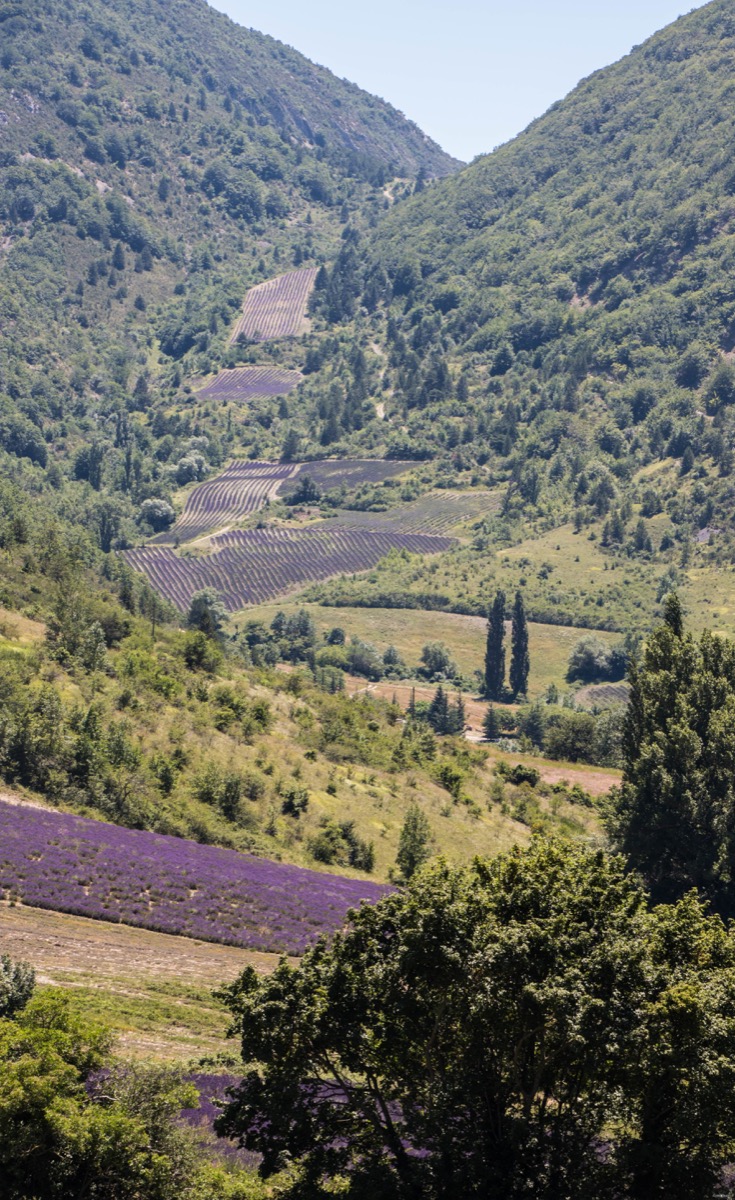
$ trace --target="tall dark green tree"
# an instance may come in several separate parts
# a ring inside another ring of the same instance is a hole
[[[431,854],[432,836],[429,820],[418,804],[413,803],[408,808],[399,839],[396,862],[404,881],[410,880],[421,866],[427,861]]]
[[[489,613],[485,665],[485,694],[490,699],[497,700],[502,698],[505,680],[505,591],[498,590]]]
[[[436,733],[442,735],[449,732],[450,719],[448,698],[441,684],[437,689],[428,709],[427,718],[429,724]]]
[[[492,704],[489,705],[483,720],[483,732],[484,740],[490,742],[496,741],[500,736],[500,727],[496,710]]]
[[[530,668],[529,643],[528,626],[522,593],[517,590],[515,598],[512,617],[512,647],[509,677],[511,690],[514,699],[527,694]]]
[[[735,882],[732,865],[735,861],[735,643],[706,631],[698,641],[685,631],[678,597],[672,594],[666,598],[663,624],[651,635],[641,662],[629,667],[631,690],[624,734],[624,778],[609,825],[617,846],[626,855],[629,866],[642,874],[656,899],[674,900],[696,886],[719,912],[735,915]]]

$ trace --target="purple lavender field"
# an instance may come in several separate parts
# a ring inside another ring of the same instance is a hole
[[[341,928],[348,910],[364,900],[375,902],[390,889],[374,883],[323,874],[169,836],[130,830],[73,815],[0,802],[0,899],[18,899],[28,905],[266,952],[300,955],[319,936]]]

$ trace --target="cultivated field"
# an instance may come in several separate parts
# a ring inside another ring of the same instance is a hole
[[[308,268],[290,272],[256,286],[248,292],[243,305],[242,313],[232,332],[231,343],[241,338],[250,341],[265,341],[298,336],[308,331],[307,311],[309,298],[318,272],[318,268]]]
[[[249,366],[240,368],[222,370],[214,380],[198,391],[199,398],[218,400],[224,402],[246,402],[257,398],[287,395],[297,387],[302,377],[299,372],[271,366]]]
[[[294,491],[299,480],[307,475],[324,493],[342,488],[353,489],[368,484],[378,484],[403,474],[416,465],[412,462],[374,459],[368,460],[342,459],[340,460],[322,460],[300,464],[297,475],[291,480],[285,482],[279,490],[279,495],[286,495]]]
[[[172,544],[176,541],[191,541],[210,531],[222,528],[259,510],[269,500],[275,497],[284,480],[294,475],[297,469],[294,465],[264,462],[236,461],[229,466],[220,475],[195,487],[188,497],[183,513],[172,528],[152,540],[155,544]]]
[[[222,1051],[230,1016],[212,996],[213,988],[232,981],[249,964],[263,974],[276,968],[278,957],[111,923],[43,909],[0,904],[0,952],[34,965],[40,985],[64,987],[71,1005],[90,1019],[100,1019],[117,1034],[119,1050],[125,1055],[185,1060]]]
[[[376,901],[386,890],[375,883],[323,874],[169,836],[130,830],[65,813],[0,802],[0,900],[21,900],[24,904],[267,952],[299,954],[319,935],[339,929],[349,909],[364,899]]]
[[[463,527],[490,515],[497,511],[500,503],[498,494],[490,491],[460,492],[438,491],[380,513],[352,511],[341,513],[334,522],[346,528],[368,528],[376,530],[392,529],[433,534],[447,534],[463,531]]]
[[[211,586],[219,592],[228,611],[232,612],[298,589],[308,583],[324,580],[336,575],[353,574],[370,569],[394,549],[425,556],[449,549],[451,539],[417,533],[340,528],[329,522],[296,529],[276,527],[226,532],[211,538],[212,552],[204,556],[181,556],[165,545],[150,545],[125,552],[126,559],[135,569],[142,572],[157,591],[182,611],[187,609],[193,593]]]

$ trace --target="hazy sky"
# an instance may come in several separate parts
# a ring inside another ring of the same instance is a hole
[[[365,0],[216,0],[213,5],[242,24],[279,38],[339,75],[390,101],[457,157],[468,160],[509,139],[574,87],[581,78],[621,57],[657,30],[700,3],[678,0]]]

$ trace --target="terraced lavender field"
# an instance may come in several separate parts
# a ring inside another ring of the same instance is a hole
[[[69,814],[0,802],[0,898],[23,904],[266,952],[300,955],[318,936],[336,931],[343,924],[348,910],[363,901],[375,902],[389,890],[374,883],[323,874],[169,836],[129,830]]]
[[[335,526],[354,529],[371,529],[377,531],[397,530],[403,532],[425,533],[431,535],[450,535],[463,526],[491,515],[499,510],[500,500],[498,493],[484,490],[463,492],[439,491],[387,510],[381,513],[354,511],[344,511],[332,522]]]
[[[177,541],[190,541],[212,530],[220,529],[261,509],[267,500],[274,498],[283,482],[297,473],[297,465],[263,462],[239,461],[230,465],[217,477],[198,486],[190,493],[183,512],[171,529],[153,539],[155,544],[172,544]]]
[[[289,272],[254,287],[246,295],[241,315],[232,331],[231,342],[242,339],[258,342],[299,336],[308,329],[307,315],[308,303],[318,272],[318,268],[306,268]]]
[[[194,593],[204,588],[213,588],[218,591],[227,610],[233,612],[295,590],[307,583],[320,581],[336,575],[358,573],[372,568],[394,548],[425,556],[449,549],[453,543],[451,538],[392,530],[340,528],[337,523],[326,522],[293,530],[276,527],[225,532],[211,539],[212,552],[202,556],[181,556],[166,546],[152,545],[123,552],[130,565],[146,576],[153,587],[181,611],[186,610]]]
[[[288,464],[268,462],[238,461],[230,464],[222,473],[194,488],[188,497],[184,511],[173,527],[152,539],[152,544],[169,545],[193,540],[207,533],[222,529],[262,508],[266,502],[293,492],[301,478],[309,476],[325,491],[343,486],[354,487],[366,483],[377,483],[404,471],[412,464],[387,462],[379,460],[326,460],[305,464]]]
[[[224,402],[247,402],[257,398],[287,395],[297,387],[302,377],[299,372],[271,366],[248,366],[239,368],[221,370],[214,380],[198,391],[199,398],[218,400]]]
[[[301,479],[308,476],[323,492],[328,492],[344,487],[350,489],[360,487],[366,484],[378,484],[406,473],[410,468],[416,466],[414,462],[394,460],[378,460],[336,459],[307,462],[300,465],[297,475],[283,483],[279,489],[279,495],[287,495],[295,489]]]

